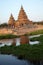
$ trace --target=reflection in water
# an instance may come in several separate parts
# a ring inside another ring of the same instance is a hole
[[[35,35],[29,36],[29,38],[40,37],[41,35],[40,33],[39,35]]]
[[[3,42],[1,45],[0,43],[0,47],[3,47],[4,46]]]
[[[32,45],[35,44],[39,44],[39,41],[30,41],[28,42]]]
[[[37,41],[31,41],[30,42],[29,37],[25,36],[21,36],[20,38],[8,39],[0,40],[0,43],[1,43],[3,44],[0,44],[0,46],[1,47],[5,45],[9,46],[12,45],[12,44],[17,46],[21,44],[27,44],[25,43],[32,44],[39,44],[39,41],[35,40]],[[37,36],[38,36],[38,35],[37,34]],[[39,34],[39,36],[40,36],[40,35]],[[35,37],[35,36],[34,35],[34,37]],[[30,38],[31,38],[31,37],[30,36]]]
[[[0,40],[0,43],[2,43],[0,46],[1,47],[5,45],[9,46],[12,45],[12,44],[17,46],[21,44],[29,43],[29,40],[27,36],[21,36],[20,38],[8,39],[4,40]]]
[[[17,58],[17,57],[10,55],[6,55],[0,54],[0,65],[43,65],[43,61],[36,61],[38,60],[34,61],[29,61],[25,60],[21,59],[23,60]]]
[[[20,38],[16,38],[16,46],[20,45]]]
[[[16,46],[16,39],[14,37],[12,44],[10,44]]]
[[[32,62],[24,60],[17,59],[17,57],[10,55],[1,55],[0,53],[0,65],[43,65],[43,61],[32,61]],[[40,41],[36,41],[32,42],[34,41],[29,41],[29,38],[27,36],[23,36],[19,38],[12,39],[0,40],[0,43],[3,43],[1,44],[0,45],[1,48],[2,46],[6,45],[10,46],[12,44],[17,46],[21,44],[19,43],[23,44],[27,43],[34,44],[38,44],[39,42]]]
[[[17,59],[17,57],[10,55],[0,55],[0,65],[29,65],[27,61],[25,60],[21,60]]]
[[[0,43],[1,43],[3,44],[0,44],[0,46],[1,47],[6,45],[9,46],[12,44],[13,40],[11,39],[8,39],[4,40],[0,40]]]

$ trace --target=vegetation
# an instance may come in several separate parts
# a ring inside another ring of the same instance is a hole
[[[4,35],[0,35],[0,39],[10,39],[20,37],[20,36],[15,35],[11,34],[8,34]],[[31,34],[27,33],[29,34],[24,34],[23,36],[33,35],[42,34],[43,34],[43,30],[39,30],[37,31],[29,33]]]
[[[5,35],[0,35],[0,39],[10,39],[19,37],[19,36],[11,34],[7,34]]]
[[[40,41],[40,44],[36,44],[32,45],[28,44],[23,44],[19,46],[13,46],[15,45],[8,46],[0,47],[0,53],[5,54],[11,54],[17,56],[19,57],[17,58],[21,58],[33,61],[37,61],[36,60],[38,61],[43,60],[43,35],[39,36],[41,37],[35,38],[30,39],[32,40],[36,40]]]
[[[6,23],[2,23],[4,24],[0,24],[0,27],[4,28],[2,27],[8,27],[8,24]]]
[[[8,46],[0,47],[0,53],[5,54],[11,54],[17,56],[19,57],[17,58],[21,58],[29,60],[39,60],[37,61],[43,60],[43,35],[42,35],[39,37],[31,38],[30,40],[34,41],[38,40],[36,41],[40,41],[40,44],[36,44],[32,45],[28,44],[23,44],[19,46],[13,46],[15,45]],[[5,34],[2,38],[0,35],[0,39],[6,38],[4,39],[9,38],[13,38],[17,36],[13,35],[9,34],[9,35],[6,36]],[[39,33],[43,33],[41,30]],[[38,32],[37,31],[37,33],[38,33]]]
[[[31,32],[23,35],[27,36],[30,35],[34,35],[43,34],[43,30],[36,30],[38,31],[36,31]]]
[[[12,54],[18,56],[20,58],[26,59],[29,60],[43,60],[43,45],[41,44],[38,45],[38,44],[33,45],[25,44],[24,45],[16,46],[11,45],[13,46],[5,46],[0,48],[0,52],[3,54]]]
[[[43,21],[39,21],[37,22],[33,22],[33,24],[43,25]]]
[[[32,32],[28,35],[32,35],[43,34],[43,30],[38,30],[36,31]]]
[[[41,43],[43,43],[43,35],[40,35],[42,36],[32,38],[29,40],[33,41],[37,41],[36,40],[40,42]]]

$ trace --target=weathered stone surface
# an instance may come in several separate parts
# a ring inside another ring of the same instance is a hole
[[[13,15],[11,13],[10,19],[9,17],[8,25],[12,25],[13,26],[15,22]]]
[[[20,43],[23,44],[28,44],[29,42],[29,40],[27,36],[21,36],[20,39]]]
[[[14,38],[12,44],[12,45],[16,46],[16,42]]]
[[[21,7],[18,17],[18,20],[15,21],[13,16],[12,13],[8,22],[9,25],[12,26],[16,27],[25,25],[30,24],[28,25],[32,24],[32,21],[29,20],[27,16],[25,11],[24,10],[22,6]]]
[[[19,11],[18,22],[21,24],[19,25],[23,24],[21,25],[26,24],[32,23],[28,18],[25,11],[24,10],[22,6],[21,5],[20,13]]]

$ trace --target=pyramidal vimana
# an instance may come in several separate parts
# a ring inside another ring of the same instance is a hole
[[[9,19],[8,24],[10,26],[16,27],[28,25],[29,23],[29,25],[32,24],[32,21],[29,20],[27,16],[25,11],[24,10],[22,6],[21,7],[21,8],[19,12],[18,19],[16,21],[11,13],[11,15]]]
[[[4,24],[0,25],[0,34],[13,34],[20,35],[29,33],[39,30],[43,30],[43,24],[42,26],[43,22],[38,23],[40,22],[34,22],[29,20],[27,16],[25,11],[21,5],[21,8],[18,15],[18,19],[16,21],[14,18],[12,14],[11,14],[7,24]],[[4,32],[3,33],[3,31],[4,31]]]

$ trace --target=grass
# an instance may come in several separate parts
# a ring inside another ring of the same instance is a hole
[[[0,35],[0,39],[10,39],[19,37],[21,37],[16,35],[10,34],[6,34],[4,35]],[[24,35],[24,36],[35,35],[39,34],[43,34],[43,30],[39,30],[37,31],[25,34]]]
[[[40,35],[42,36],[32,38],[29,40],[34,41],[38,41],[42,43],[43,41],[43,35]]]
[[[41,37],[31,38],[30,40],[34,41],[38,40],[36,41],[40,41],[40,44],[36,44],[32,45],[28,44],[23,44],[19,46],[13,46],[15,45],[8,46],[0,47],[0,53],[5,54],[11,54],[19,57],[20,58],[26,59],[29,60],[39,60],[37,61],[43,60],[43,35],[39,36]],[[9,35],[8,34],[8,36],[9,36]],[[11,38],[12,38],[12,37],[11,36]]]
[[[43,60],[43,44],[39,43],[41,44],[28,45],[30,44],[23,44],[19,46],[13,46],[15,45],[8,46],[0,47],[0,53],[3,54],[11,54],[19,57],[20,58],[26,59],[29,60]]]
[[[43,34],[43,30],[36,30],[38,31],[34,31],[23,35],[27,36],[30,35],[28,36],[33,35]]]
[[[5,35],[0,35],[0,39],[10,39],[19,37],[19,36],[11,34],[7,34]]]
[[[36,31],[32,32],[28,35],[32,35],[43,34],[43,30],[38,30]]]

